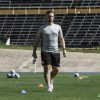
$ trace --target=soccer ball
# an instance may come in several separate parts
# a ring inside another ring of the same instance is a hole
[[[79,77],[80,76],[78,72],[77,71],[74,75],[74,77]]]
[[[13,78],[10,72],[9,74],[8,72],[7,77],[8,78]]]
[[[10,71],[7,75],[7,78],[14,78],[16,73],[14,71]]]
[[[16,72],[14,78],[15,78],[19,79],[20,77],[21,76],[17,73]]]
[[[15,70],[12,69],[10,72],[11,73],[16,73]]]
[[[14,71],[16,70],[12,70],[7,74],[7,78],[16,78],[16,79],[20,78],[20,75],[19,74]]]

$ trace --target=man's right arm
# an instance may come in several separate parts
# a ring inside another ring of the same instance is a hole
[[[37,58],[36,50],[37,50],[38,43],[41,37],[40,30],[38,30],[38,32],[36,36],[36,37],[33,48],[33,52],[32,56],[35,58]]]
[[[34,47],[33,51],[34,50],[36,50],[38,45],[39,38],[36,34],[36,39],[35,40],[33,48]]]

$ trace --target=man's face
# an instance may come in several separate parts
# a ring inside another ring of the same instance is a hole
[[[49,22],[53,22],[54,20],[54,13],[49,13],[47,16],[48,23]]]

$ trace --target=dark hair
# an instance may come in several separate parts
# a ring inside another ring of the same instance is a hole
[[[54,13],[54,11],[50,10],[49,9],[46,13],[46,15],[51,14],[49,13]]]

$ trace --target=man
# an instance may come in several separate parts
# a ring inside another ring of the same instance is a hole
[[[58,47],[58,38],[60,41],[61,46],[62,44],[63,52],[63,56],[66,57],[65,41],[64,40],[61,27],[59,26],[61,25],[54,24],[54,12],[50,11],[47,11],[46,13],[47,23],[46,23],[43,25],[41,25],[36,36],[36,38],[33,51],[33,57],[36,58],[37,58],[36,50],[37,48],[38,42],[40,38],[42,39],[41,48],[41,57],[42,63],[44,70],[44,78],[46,83],[48,87],[48,91],[51,92],[52,92],[54,87],[53,84],[53,79],[57,74],[59,72],[60,62],[60,55]]]
[[[11,35],[9,31],[4,35],[4,36],[6,43],[6,45],[10,45],[10,35]]]

